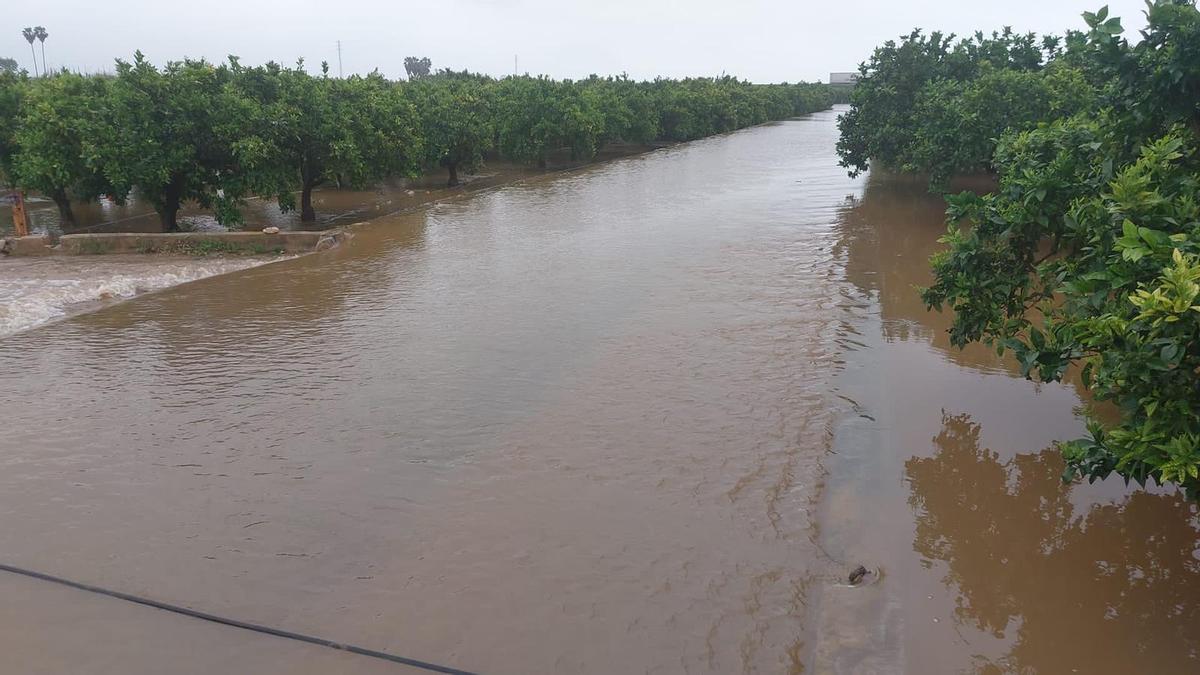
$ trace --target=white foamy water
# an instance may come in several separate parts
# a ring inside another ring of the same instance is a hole
[[[123,299],[216,275],[252,267],[283,259],[279,257],[197,259],[132,255],[122,256],[52,258],[0,258],[0,336],[13,334],[86,310],[103,302]]]

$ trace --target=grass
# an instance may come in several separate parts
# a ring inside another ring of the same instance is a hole
[[[104,254],[110,252],[111,246],[108,242],[93,240],[86,240],[80,243],[80,253],[86,255],[95,255]]]
[[[247,244],[224,241],[217,239],[196,239],[160,244],[147,242],[138,246],[137,251],[141,253],[151,253],[197,257],[204,257],[218,255],[233,255],[248,256],[273,254],[283,254],[283,247],[268,247],[260,243]]]

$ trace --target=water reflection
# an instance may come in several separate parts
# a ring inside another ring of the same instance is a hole
[[[1127,488],[1118,480],[1065,487],[1061,480],[1063,460],[1052,444],[1084,434],[1078,411],[1087,394],[1078,383],[1037,385],[1020,378],[1014,363],[977,344],[962,351],[951,346],[946,332],[952,316],[926,311],[915,288],[931,282],[928,261],[944,231],[944,201],[917,181],[876,172],[868,178],[861,197],[848,199],[839,213],[835,254],[861,303],[851,320],[858,333],[838,389],[854,405],[838,433],[826,496],[823,544],[838,560],[870,562],[886,572],[878,584],[861,594],[826,593],[822,608],[823,640],[817,651],[832,672],[858,672],[841,664],[871,663],[894,672],[1072,673],[1195,672],[1200,650],[1200,524],[1195,507],[1170,490]],[[955,186],[987,189],[986,182]]]
[[[1023,453],[1007,458],[981,444],[981,427],[967,414],[944,415],[931,457],[913,457],[904,464],[911,488],[909,502],[916,514],[914,549],[927,560],[944,563],[942,581],[957,591],[955,620],[1008,642],[1007,653],[982,670],[1014,672],[1181,672],[1182,659],[1200,654],[1200,552],[1195,508],[1178,495],[1139,491],[1115,501],[1075,504],[1072,492],[1061,484],[1062,458],[1054,451]]]
[[[914,340],[928,343],[961,366],[984,371],[1015,371],[1011,364],[999,358],[990,350],[978,345],[962,350],[951,346],[947,332],[952,318],[949,314],[928,311],[919,297],[918,288],[931,284],[929,257],[942,247],[937,240],[945,231],[945,202],[942,196],[928,191],[926,182],[918,178],[875,171],[869,175],[861,198],[848,198],[839,216],[839,243],[835,253],[844,259],[847,278],[861,290],[875,297],[881,308],[884,337],[890,341]],[[988,190],[992,184],[987,177],[960,180],[951,186],[953,190]]]

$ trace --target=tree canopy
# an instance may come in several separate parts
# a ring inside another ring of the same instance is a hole
[[[188,203],[211,209],[222,224],[240,223],[240,201],[252,195],[275,198],[284,211],[299,207],[302,221],[315,221],[312,193],[323,185],[363,187],[390,177],[411,177],[424,170],[446,170],[451,186],[459,182],[459,171],[472,171],[488,158],[543,165],[566,157],[585,162],[607,143],[647,144],[688,140],[829,107],[833,93],[824,85],[757,85],[727,77],[637,82],[622,76],[575,81],[526,76],[497,79],[468,72],[430,71],[429,59],[406,59],[410,80],[393,83],[377,73],[333,79],[324,63],[319,74],[311,75],[300,61],[292,68],[273,63],[248,68],[233,56],[224,64],[185,60],[157,67],[138,52],[130,62],[118,61],[115,77],[58,73],[31,79],[16,72],[0,72],[0,173],[22,188],[46,194],[58,202],[64,223],[71,223],[70,199],[92,199],[102,192],[121,201],[133,190],[156,208],[164,231],[179,228],[178,211]]]
[[[428,57],[417,57],[409,56],[404,59],[404,66],[408,79],[413,80],[430,75],[432,63]]]
[[[82,200],[93,199],[110,190],[95,157],[93,139],[109,83],[105,80],[63,73],[30,90],[20,103],[13,139],[18,150],[13,157],[13,170],[18,183],[50,197],[58,207],[62,223],[75,224],[70,198]]]
[[[0,71],[0,184],[15,184],[12,172],[12,161],[17,150],[16,137],[21,96],[26,86],[26,77],[13,71]]]
[[[305,221],[316,220],[311,197],[313,189],[332,180],[356,188],[391,175],[413,175],[419,167],[420,141],[415,113],[409,101],[379,74],[342,79],[330,78],[325,64],[319,77],[310,76],[299,62],[295,68],[282,68],[274,64],[246,71],[240,79],[243,95],[261,110],[262,132],[267,158],[259,180],[251,182],[256,189],[271,185],[283,211],[295,208],[292,190],[298,187],[301,194],[301,218]]]
[[[447,77],[436,80],[423,80],[414,83],[407,88],[413,104],[419,114],[424,148],[423,163],[425,167],[444,167],[448,172],[448,185],[453,186],[459,183],[458,170],[462,168],[470,170],[482,163],[485,153],[492,149],[495,135],[494,103],[495,91],[477,79],[461,77]]]
[[[1095,399],[1115,404],[1120,421],[1106,424],[1091,412],[1088,437],[1061,446],[1069,465],[1065,478],[1101,479],[1114,472],[1143,484],[1148,480],[1180,485],[1193,497],[1200,496],[1200,136],[1200,13],[1190,0],[1155,0],[1147,5],[1148,26],[1137,43],[1125,39],[1121,21],[1103,9],[1083,14],[1087,31],[1044,41],[1043,63],[1023,56],[1020,67],[971,66],[960,96],[980,99],[972,120],[988,120],[979,113],[992,101],[1003,111],[1017,104],[1026,114],[986,122],[991,141],[980,144],[978,131],[934,114],[902,116],[878,108],[894,98],[875,77],[906,82],[916,111],[938,112],[938,105],[919,96],[942,86],[912,66],[946,68],[960,49],[929,48],[929,40],[915,37],[904,46],[908,57],[891,58],[902,47],[884,48],[864,70],[867,85],[854,94],[854,110],[843,120],[841,149],[845,165],[858,172],[869,159],[900,169],[958,171],[987,167],[998,173],[999,188],[989,195],[966,193],[949,197],[947,249],[933,257],[934,283],[922,293],[928,306],[954,310],[951,340],[958,345],[979,340],[1014,354],[1026,377],[1059,381],[1075,368]],[[947,149],[961,142],[964,151],[939,169],[930,165],[940,153],[920,150],[926,128],[941,129],[929,144]],[[862,131],[866,119],[891,125],[895,141]],[[1015,87],[1030,76],[1040,78],[1041,87]],[[1005,103],[1021,91],[1027,91],[1021,102]]]
[[[116,196],[123,196],[136,186],[159,214],[164,231],[177,230],[177,213],[185,202],[193,201],[207,208],[213,208],[220,223],[238,222],[237,201],[248,194],[247,167],[254,166],[266,148],[262,138],[254,132],[261,115],[250,99],[238,95],[232,86],[233,74],[228,65],[215,66],[205,61],[170,62],[161,70],[149,63],[139,51],[132,62],[118,61],[116,76],[111,85],[106,107],[106,122],[98,129],[91,159],[99,163]]]
[[[929,174],[932,186],[939,187],[955,174],[992,170],[996,139],[1007,129],[1030,129],[1049,116],[1066,116],[1091,108],[1096,95],[1087,77],[1068,59],[1054,58],[1061,53],[1062,40],[1053,36],[1039,40],[1034,34],[1017,34],[1007,27],[986,37],[981,33],[957,41],[953,35],[918,30],[877,48],[869,60],[861,66],[859,83],[851,96],[852,109],[839,120],[841,135],[838,145],[843,165],[857,175],[874,163],[891,170]]]

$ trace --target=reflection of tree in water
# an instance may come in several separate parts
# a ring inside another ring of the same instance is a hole
[[[932,457],[913,457],[906,462],[906,473],[911,482],[910,503],[918,513],[914,549],[923,556],[947,564],[946,582],[958,589],[957,621],[1013,641],[1005,666],[1020,673],[1036,667],[1039,672],[1200,672],[1200,667],[1186,660],[1200,658],[1200,546],[1194,510],[1179,496],[1137,491],[1119,503],[1098,503],[1076,510],[1061,483],[1061,457],[1055,452],[1020,454],[1007,460],[980,445],[980,427],[966,415],[943,415],[943,429],[934,439],[936,451]]]
[[[937,240],[945,233],[945,202],[941,196],[929,192],[927,181],[873,171],[866,182],[861,199],[850,199],[838,212],[835,254],[844,264],[845,278],[863,292],[874,295],[879,303],[884,335],[888,340],[901,341],[915,340],[926,342],[955,362],[968,368],[992,370],[1004,368],[1004,363],[988,348],[972,348],[965,351],[951,347],[947,333],[952,316],[927,310],[916,288],[932,283],[929,257],[943,247]],[[985,189],[988,185],[976,181],[955,185],[955,189]]]

